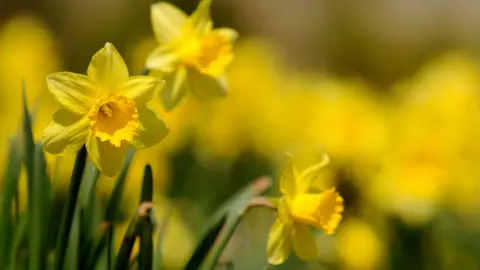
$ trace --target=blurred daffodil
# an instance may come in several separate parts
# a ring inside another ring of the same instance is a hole
[[[159,45],[148,57],[146,63],[147,68],[161,71],[167,74],[165,78],[167,85],[161,94],[164,106],[169,110],[176,106],[183,97],[187,91],[202,95],[224,95],[227,90],[227,83],[225,77],[225,69],[233,61],[232,44],[238,36],[237,32],[232,29],[226,28],[213,29],[213,23],[210,17],[211,0],[202,0],[194,13],[189,17],[183,12],[171,4],[162,2],[152,5],[151,12],[152,26]]]
[[[139,76],[129,77],[128,69],[119,53],[112,44],[108,43],[94,55],[87,71],[88,76],[67,72],[54,73],[47,77],[47,84],[50,91],[56,98],[62,107],[53,116],[53,120],[45,130],[43,141],[45,150],[53,154],[68,153],[75,153],[84,143],[96,166],[107,176],[114,176],[120,169],[129,146],[143,148],[154,145],[167,135],[168,130],[162,119],[146,105],[156,90],[164,84],[156,78],[147,76]]]
[[[341,232],[340,231],[336,240],[339,256],[344,267],[340,269],[378,269],[383,258],[385,246],[382,244],[382,240],[378,234],[370,224],[358,218],[352,218],[345,222]]]
[[[281,264],[287,259],[291,251],[292,247],[298,257],[304,260],[315,260],[318,255],[318,250],[316,242],[309,225],[321,229],[327,234],[333,234],[342,218],[343,206],[343,198],[336,192],[335,188],[331,188],[321,193],[309,193],[310,184],[317,175],[320,170],[328,163],[328,157],[324,156],[323,160],[319,163],[306,169],[300,173],[298,173],[290,157],[288,167],[280,179],[280,189],[282,197],[278,201],[272,200],[277,205],[278,215],[269,233],[267,248],[267,255],[271,264]]]

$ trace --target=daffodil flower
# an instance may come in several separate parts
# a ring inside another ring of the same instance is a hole
[[[277,217],[269,233],[267,248],[267,253],[270,264],[281,264],[286,261],[293,247],[293,249],[298,257],[303,260],[315,260],[318,255],[318,250],[314,236],[309,225],[323,230],[327,234],[333,234],[335,230],[342,218],[343,206],[343,198],[336,192],[335,188],[331,188],[321,193],[309,193],[308,190],[313,179],[318,175],[318,171],[324,167],[328,162],[328,158],[326,155],[321,162],[303,171],[299,174],[293,164],[290,157],[290,163],[280,180],[280,189],[282,197],[278,200],[272,200],[277,207]]]
[[[128,69],[124,61],[112,44],[107,44],[94,55],[89,65],[86,75],[64,72],[55,73],[47,76],[47,84],[49,90],[60,104],[61,108],[53,115],[53,120],[44,131],[43,144],[46,151],[53,154],[70,153],[76,153],[84,143],[88,152],[95,165],[107,176],[114,176],[121,168],[129,146],[144,148],[156,144],[167,135],[168,129],[160,116],[149,108],[146,103],[150,100],[157,89],[166,84],[155,77],[145,76],[137,76],[129,77]]]
[[[213,29],[213,23],[210,17],[211,0],[202,0],[197,8],[191,16],[187,16],[184,12],[169,3],[163,2],[151,5],[151,15],[153,30],[159,45],[147,58],[146,65],[147,69],[159,70],[166,74],[165,78],[167,85],[161,93],[162,102],[167,110],[173,109],[188,91],[203,96],[207,95],[220,96],[225,95],[227,90],[227,84],[225,76],[225,69],[233,61],[232,45],[238,36],[235,30],[228,28]]]

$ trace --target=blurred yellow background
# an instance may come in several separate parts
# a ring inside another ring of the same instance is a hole
[[[479,221],[480,161],[480,80],[478,52],[480,37],[480,1],[397,1],[265,0],[261,1],[219,0],[213,2],[212,16],[216,24],[239,30],[240,38],[235,47],[235,60],[227,72],[231,91],[226,98],[200,100],[188,97],[173,112],[165,113],[157,97],[153,103],[165,119],[171,131],[166,140],[152,148],[139,152],[130,171],[122,210],[125,216],[116,231],[120,239],[135,209],[130,202],[138,199],[144,165],[150,163],[153,167],[159,223],[169,210],[171,217],[162,250],[166,269],[180,269],[194,248],[204,221],[218,206],[243,185],[266,173],[275,177],[283,168],[283,153],[290,152],[297,156],[302,167],[317,161],[325,151],[333,161],[316,185],[319,189],[334,183],[345,200],[346,213],[338,231],[332,238],[318,233],[321,254],[319,262],[303,263],[293,257],[284,265],[271,269],[480,269],[480,226]],[[34,114],[35,137],[39,139],[57,106],[46,87],[45,78],[49,73],[66,70],[84,74],[91,55],[107,42],[112,42],[128,62],[130,74],[139,73],[148,54],[156,45],[150,25],[149,10],[150,1],[116,0],[74,0],[4,1],[0,1],[0,133],[1,167],[5,162],[7,141],[19,128],[21,117],[21,83],[25,80],[28,102]],[[221,261],[232,261],[237,269],[264,269],[266,265],[266,236],[274,214],[264,210],[254,210],[241,225]],[[50,175],[55,180],[55,195],[60,204],[64,199],[74,157],[48,157]],[[105,177],[99,181],[97,193],[100,201],[109,195],[114,184],[112,179]],[[188,13],[196,7],[197,1],[172,1]]]

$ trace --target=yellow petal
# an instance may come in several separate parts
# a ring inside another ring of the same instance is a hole
[[[54,119],[60,120],[58,122],[52,121],[47,127],[44,132],[44,135],[42,139],[43,146],[46,152],[53,154],[57,154],[66,153],[71,154],[77,152],[85,142],[89,131],[89,121],[88,117],[79,118],[79,117],[63,110],[61,110],[54,115]]]
[[[86,114],[93,104],[96,93],[95,87],[92,81],[87,76],[68,72],[59,72],[47,76],[47,85],[49,90],[63,107],[77,114]]]
[[[289,199],[292,199],[296,194],[297,193],[296,182],[297,173],[293,163],[293,157],[289,154],[286,155],[287,161],[286,168],[282,175],[280,179],[280,189],[281,193]]]
[[[150,76],[135,76],[130,78],[121,86],[121,94],[126,97],[134,101],[137,107],[142,106],[146,103],[151,100],[155,91],[161,89],[165,85],[165,81],[162,81],[157,78]]]
[[[168,43],[176,40],[180,38],[182,33],[183,28],[187,19],[187,15],[182,11],[173,5],[168,3],[162,3],[156,3],[151,6],[151,13],[152,27],[156,38],[159,43],[162,44]]]
[[[230,43],[234,43],[238,38],[239,35],[237,31],[233,29],[229,28],[218,28],[213,31],[220,33],[219,34],[225,37],[229,40]]]
[[[318,256],[318,248],[315,239],[314,235],[311,230],[309,226],[304,224],[299,223],[295,223],[293,227],[292,235],[293,249],[298,258],[307,261],[317,260]]]
[[[159,142],[164,138],[165,138],[169,131],[164,121],[157,113],[145,106],[140,106],[142,107],[137,107],[139,113],[139,117],[140,127],[138,131],[138,134],[131,143],[138,148],[143,148],[151,146]]]
[[[178,62],[179,56],[177,52],[168,47],[158,47],[152,51],[147,58],[146,63],[146,67],[150,69],[159,70],[166,73],[172,73],[175,67]]]
[[[192,15],[190,16],[189,21],[194,28],[196,32],[199,36],[202,36],[207,33],[212,29],[213,23],[211,19],[210,14],[211,0],[202,0]]]
[[[120,147],[116,147],[111,144],[108,141],[102,142],[98,137],[90,135],[87,139],[86,147],[89,154],[92,160],[95,165],[103,174],[107,176],[112,177],[119,173],[123,165],[126,155],[128,148],[128,144],[123,143]]]
[[[201,96],[226,96],[228,87],[227,85],[227,81],[225,76],[215,78],[204,74],[202,74],[195,70],[191,70],[188,75],[189,81],[189,89],[194,93]]]
[[[100,85],[105,91],[110,92],[114,92],[118,91],[120,85],[128,79],[129,75],[127,67],[122,57],[121,56],[112,44],[107,42],[104,47],[97,52],[92,58],[87,71],[88,76]]]
[[[185,67],[180,66],[175,73],[169,74],[165,76],[166,85],[160,93],[161,99],[164,106],[166,110],[170,110],[174,108],[180,101],[183,97],[187,91],[188,87],[186,82],[187,76],[187,71]]]
[[[318,177],[321,170],[324,167],[329,164],[329,159],[328,155],[324,154],[321,161],[318,163],[302,171],[300,175],[297,178],[297,191],[299,194],[304,193],[306,193],[310,187],[313,180],[317,178]]]
[[[277,207],[277,216],[280,221],[284,224],[288,225],[292,225],[293,224],[293,220],[290,214],[290,211],[289,206],[285,198],[281,198],[278,202]]]
[[[292,246],[291,237],[290,239],[291,229],[289,226],[285,225],[278,219],[276,219],[270,230],[268,238],[267,249],[267,254],[269,263],[276,265],[281,264],[287,260],[290,254]]]
[[[301,194],[297,195],[290,206],[290,212],[292,216],[296,221],[320,228],[327,234],[333,234],[342,218],[342,213],[344,209],[343,204],[343,198],[336,191],[334,187],[322,193],[316,194]]]

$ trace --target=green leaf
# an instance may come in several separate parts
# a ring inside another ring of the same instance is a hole
[[[22,81],[23,105],[23,123],[24,153],[23,158],[26,166],[27,172],[28,179],[27,177],[28,185],[27,183],[28,197],[28,208],[30,212],[34,203],[31,197],[33,193],[34,166],[34,162],[35,146],[32,129],[32,124],[31,117],[29,113],[27,104],[26,97],[25,81]]]
[[[18,188],[18,182],[21,164],[21,156],[18,150],[19,143],[15,139],[10,141],[8,165],[3,181],[3,189],[1,209],[0,236],[0,261],[5,266],[9,265],[10,254],[12,245],[14,230],[14,223],[12,217],[12,204],[14,199],[15,199]]]
[[[191,270],[198,269],[214,244],[217,238],[225,224],[227,220],[227,216],[225,213],[219,221],[211,228],[210,228],[206,234],[200,242],[200,243],[196,248],[185,268],[187,270]]]
[[[153,265],[153,224],[151,220],[151,212],[145,216],[141,217],[140,226],[140,246],[138,260],[138,269],[151,270]]]
[[[32,188],[33,194],[30,196],[32,200],[30,213],[29,244],[29,269],[46,269],[47,265],[48,246],[47,243],[48,230],[51,199],[51,184],[47,176],[47,170],[42,148],[41,144],[37,144],[35,148],[34,169]]]
[[[153,174],[151,166],[147,164],[144,170],[144,175],[142,188],[141,197],[140,203],[148,202],[152,202],[153,200]]]
[[[238,225],[250,207],[249,203],[256,197],[266,192],[271,185],[272,182],[270,178],[266,177],[261,177],[250,184],[231,198],[231,199],[214,214],[210,223],[211,224],[217,224],[207,231],[216,231],[221,224],[224,223],[223,232],[219,238],[209,246],[204,247],[211,252],[203,265],[202,269],[214,269],[217,265],[221,255]],[[197,269],[201,264],[204,258],[196,259],[196,263],[192,266],[196,267],[191,269]]]
[[[138,215],[136,214],[131,220],[126,232],[123,238],[121,247],[117,256],[115,265],[115,269],[128,269],[130,256],[134,246],[137,235],[139,230],[138,225]]]
[[[63,269],[63,265],[71,228],[73,220],[76,207],[77,198],[79,193],[85,167],[87,155],[87,151],[84,145],[77,154],[74,167],[71,178],[69,186],[69,191],[66,204],[62,218],[62,220],[56,247],[56,260],[55,269],[59,270]]]
[[[16,265],[16,258],[20,250],[21,245],[24,241],[26,237],[27,233],[27,227],[29,223],[29,219],[28,215],[25,214],[20,216],[19,222],[14,234],[13,241],[13,245],[10,254],[11,269],[19,269]]]
[[[79,267],[79,269],[95,269],[98,260],[104,251],[105,248],[107,244],[111,226],[105,223],[101,228],[100,237],[95,238],[91,249],[90,250],[87,261],[86,262],[86,267]]]

